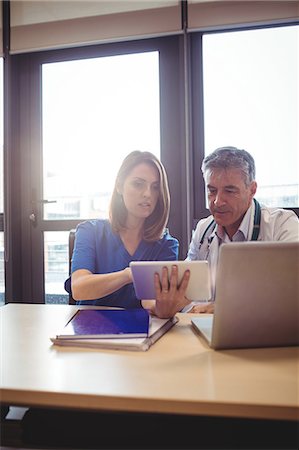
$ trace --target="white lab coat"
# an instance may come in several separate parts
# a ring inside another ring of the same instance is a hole
[[[290,210],[271,208],[261,205],[261,220],[258,241],[276,241],[293,242],[299,241],[299,222],[298,218],[294,212]],[[213,219],[213,215],[199,221],[193,234],[186,260],[208,260],[210,268],[212,288],[212,301],[214,298],[217,266],[220,246],[222,242],[230,242],[228,237],[223,241],[217,237],[217,226],[207,231],[202,245],[200,242],[205,231]],[[251,240],[254,222],[255,206],[253,200],[251,205],[239,227],[242,233],[238,233],[238,238],[232,240],[243,241],[247,241]]]

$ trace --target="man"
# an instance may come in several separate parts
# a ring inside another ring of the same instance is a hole
[[[257,188],[257,184],[255,180],[255,161],[248,152],[232,147],[223,147],[217,149],[205,158],[202,165],[202,170],[205,182],[209,208],[212,215],[207,218],[200,220],[193,235],[189,248],[187,259],[194,260],[208,260],[211,272],[213,297],[215,285],[216,272],[219,250],[222,243],[256,240],[261,241],[299,241],[299,220],[293,211],[278,209],[270,209],[265,206],[261,206],[254,198]],[[194,306],[192,312],[213,312],[213,303],[204,307]]]
[[[177,274],[173,269],[170,284],[165,270],[160,283],[159,277],[156,277],[156,308],[166,310],[165,317],[172,304],[173,311],[181,306],[183,312],[214,312],[214,302],[216,274],[220,246],[225,243],[255,240],[262,241],[299,241],[299,222],[295,212],[281,209],[272,209],[260,205],[254,198],[257,188],[257,184],[255,180],[255,165],[254,160],[248,152],[232,147],[223,147],[217,149],[205,158],[202,165],[202,170],[205,182],[209,207],[211,215],[199,221],[192,238],[189,248],[187,259],[192,260],[208,260],[211,272],[212,290],[211,302],[205,305],[190,304],[184,296],[190,274],[186,271],[179,288],[177,288]]]

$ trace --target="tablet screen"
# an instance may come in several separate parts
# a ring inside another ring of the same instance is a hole
[[[186,269],[190,269],[190,278],[186,293],[187,298],[192,301],[209,300],[211,297],[210,273],[208,263],[207,261],[131,261],[130,266],[132,273],[134,286],[137,298],[146,300],[147,299],[155,299],[154,274],[157,272],[161,276],[163,267],[167,267],[169,276],[173,265],[177,265],[178,267],[179,283],[181,280]]]

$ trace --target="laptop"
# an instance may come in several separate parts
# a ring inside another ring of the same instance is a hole
[[[172,266],[177,264],[178,270],[178,278],[180,283],[184,273],[188,268],[190,271],[190,278],[186,292],[186,296],[192,301],[207,300],[211,299],[211,292],[210,273],[208,263],[207,261],[189,261],[185,260],[183,261],[134,261],[130,262],[130,267],[132,272],[133,282],[137,298],[142,299],[155,299],[154,275],[157,271],[161,278],[163,266],[168,268],[168,275],[170,275]]]
[[[212,349],[226,349],[292,346],[299,345],[299,242],[294,243],[282,242],[244,242],[242,243],[222,244],[220,250],[216,281],[215,309],[213,315],[202,316],[191,319],[192,327],[204,337]]]

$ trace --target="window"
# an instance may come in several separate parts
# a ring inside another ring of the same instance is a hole
[[[160,157],[159,77],[159,53],[156,51],[139,53],[43,64],[43,155],[44,177],[44,198],[51,203],[45,203],[44,212],[44,219],[97,218],[108,218],[108,208],[116,173],[123,158],[133,150],[148,150]]]
[[[44,232],[44,255],[45,277],[45,299],[46,303],[68,303],[68,295],[64,289],[64,282],[68,276],[69,268],[68,232]]]
[[[110,199],[117,171],[124,157],[133,150],[137,149],[150,151],[160,157],[160,118],[159,51],[149,51],[140,53],[117,55],[85,59],[42,64],[43,143],[43,185],[44,221],[78,219],[107,218]],[[47,303],[66,303],[69,299],[64,289],[64,281],[68,275],[68,232],[45,231],[44,238],[45,298]]]
[[[254,156],[256,164],[258,188],[256,198],[268,206],[283,207],[299,207],[299,201],[299,127],[299,26],[280,27],[230,32],[203,35],[203,85],[204,107],[204,146],[206,154],[221,146],[230,145],[245,149]]]
[[[248,30],[194,32],[186,37],[182,35],[40,52],[10,56],[13,75],[11,82],[13,100],[10,106],[12,151],[14,165],[9,169],[14,181],[11,196],[13,215],[12,263],[7,272],[6,294],[12,302],[28,299],[34,302],[67,301],[63,283],[68,274],[68,232],[82,220],[107,216],[110,195],[117,170],[124,156],[134,149],[149,150],[161,157],[168,174],[171,197],[169,230],[180,242],[180,260],[186,257],[193,220],[207,215],[202,177],[200,167],[203,156],[219,146],[233,145],[247,149],[255,158],[257,167],[258,199],[270,205],[298,207],[298,26],[289,25]],[[17,273],[21,281],[17,285],[12,282]]]

